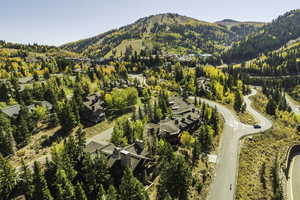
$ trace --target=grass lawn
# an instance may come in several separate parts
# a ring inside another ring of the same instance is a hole
[[[85,129],[84,129],[86,133],[86,137],[89,138],[99,134],[100,133],[112,127],[113,127],[114,121],[110,121],[106,120],[104,121],[99,123],[91,127],[89,127]]]
[[[294,119],[294,115],[290,113],[279,113],[276,118],[272,116],[273,124],[272,129],[260,134],[244,138],[241,143],[241,149],[239,163],[239,171],[237,183],[236,199],[242,200],[273,199],[274,197],[273,189],[274,177],[271,170],[274,168],[274,163],[277,158],[279,167],[277,168],[281,169],[284,167],[284,163],[287,150],[290,146],[298,141],[300,143],[300,135],[296,130],[296,125],[297,123]],[[267,102],[267,98],[261,93],[259,93],[253,97],[253,107],[261,112],[264,112]],[[282,187],[286,187],[283,184]]]

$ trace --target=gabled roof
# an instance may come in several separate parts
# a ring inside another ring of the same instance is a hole
[[[2,112],[9,116],[10,117],[12,117],[18,115],[21,109],[21,105],[20,104],[16,104],[16,105],[11,106],[1,109],[1,113]],[[35,103],[28,106],[27,107],[30,111],[36,107],[37,106],[41,106],[45,107],[49,110],[52,110],[53,106],[52,104],[47,101],[35,101],[37,102],[33,102]]]
[[[101,94],[96,93],[91,95],[90,95],[85,98],[83,103],[88,109],[93,110],[102,110],[105,108],[102,105],[105,103],[101,100],[100,95]]]
[[[109,157],[108,158],[108,165],[111,166],[117,161],[123,158],[122,157],[123,156],[129,156],[131,160],[131,169],[135,169],[138,164],[141,160],[150,159],[146,157],[147,153],[143,148],[142,150],[138,144],[137,146],[137,143],[127,146],[123,148],[117,147],[114,144],[105,142],[100,142],[92,141],[87,144],[85,150],[83,151],[90,153],[96,153],[98,152],[104,154]],[[121,158],[115,155],[116,150],[119,151]]]

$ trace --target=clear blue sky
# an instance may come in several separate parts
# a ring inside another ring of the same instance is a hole
[[[0,34],[0,39],[11,42],[48,44],[51,45],[59,45],[67,42],[74,41],[95,35],[133,22],[142,17],[154,14],[170,12],[192,17],[201,20],[212,22],[226,18],[238,20],[263,21],[268,22],[287,11],[300,8],[300,0],[198,0],[1,0],[0,25],[1,29]]]

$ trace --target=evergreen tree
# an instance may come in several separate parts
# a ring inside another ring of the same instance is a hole
[[[11,154],[14,154],[16,149],[16,146],[14,138],[12,134],[12,126],[11,121],[7,117],[0,113],[0,152],[3,156],[7,156]]]
[[[53,197],[52,197],[47,185],[47,183],[42,172],[41,167],[40,169],[40,165],[37,161],[36,163],[35,161],[34,166],[33,183],[34,185],[33,200],[53,200]]]
[[[270,100],[269,98],[269,100],[266,107],[266,112],[271,115],[275,115],[276,113],[277,106],[275,101],[271,98]]]
[[[100,184],[97,195],[97,200],[106,200],[106,193],[104,189],[102,184]]]
[[[70,180],[68,180],[67,176],[64,170],[61,169],[57,171],[56,178],[56,185],[58,193],[57,198],[59,200],[73,200],[75,196],[74,195],[75,193],[74,188]]]
[[[78,182],[76,186],[75,187],[75,194],[76,200],[87,200],[87,197],[84,190],[83,191],[82,185]]]
[[[173,199],[177,198],[181,200],[186,200],[188,197],[188,190],[191,183],[192,176],[191,171],[191,170],[188,165],[185,161],[184,156],[180,154],[174,154],[171,160],[169,161],[165,160],[163,164],[162,165],[160,176],[159,186],[158,187],[159,199],[164,199],[168,192]]]
[[[23,159],[22,160],[22,172],[20,176],[20,187],[23,194],[25,194],[25,195],[27,199],[31,199],[33,192],[34,188],[33,184],[32,173],[28,166],[27,167]]]
[[[31,120],[30,120],[28,108],[24,106],[21,106],[21,110],[20,110],[19,114],[16,119],[16,124],[17,128],[15,132],[14,139],[15,137],[16,142],[22,146],[28,144],[31,135],[30,128],[31,130],[33,129]]]
[[[50,115],[49,124],[50,127],[55,127],[59,125],[59,119],[56,112],[55,112]]]
[[[242,104],[243,106],[243,101],[241,93],[238,91],[235,93],[235,95],[234,108],[236,112],[241,112]]]
[[[107,192],[107,200],[118,200],[119,199],[118,196],[117,192],[114,186],[112,185],[110,185]]]
[[[17,176],[14,168],[10,165],[8,160],[6,159],[0,154],[0,198],[7,199],[12,199],[10,198],[15,187],[17,183]]]
[[[147,200],[149,199],[148,195],[144,189],[144,186],[134,177],[132,172],[130,169],[126,168],[123,175],[120,187],[120,199],[123,200],[129,200],[127,199],[136,200]]]

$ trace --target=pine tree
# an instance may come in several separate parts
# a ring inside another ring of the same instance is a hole
[[[122,200],[126,200],[130,199],[135,200],[147,200],[149,199],[148,195],[144,189],[144,186],[134,177],[132,172],[130,169],[126,168],[123,175],[120,187],[120,199]]]
[[[161,195],[159,199],[164,198],[165,194],[168,192],[173,199],[177,198],[181,200],[186,200],[188,196],[188,190],[190,186],[192,177],[191,170],[185,160],[184,156],[180,154],[173,154],[172,158],[170,161],[164,160],[161,171],[160,179],[158,187],[158,193]]]
[[[11,154],[14,154],[16,149],[16,144],[14,138],[12,134],[12,125],[9,119],[5,116],[1,114],[0,115],[0,152],[3,156],[7,156]]]
[[[52,197],[47,185],[47,184],[39,164],[40,163],[36,162],[34,164],[33,184],[34,184],[33,200],[53,200],[53,197]]]
[[[236,112],[241,112],[242,104],[243,106],[243,101],[241,93],[238,91],[235,93],[235,95],[234,108]]]
[[[141,120],[145,119],[144,118],[143,112],[140,106],[138,111],[139,115],[139,119]]]
[[[76,200],[87,200],[87,197],[84,190],[83,191],[82,185],[78,182],[76,186],[75,187],[75,194]]]
[[[8,160],[6,159],[0,154],[0,198],[6,199],[10,199],[12,192],[15,187],[17,183],[17,176],[14,168],[10,165]]]
[[[56,112],[55,112],[50,115],[49,124],[50,127],[55,127],[59,125],[59,120]]]
[[[118,200],[119,199],[118,196],[117,192],[114,186],[112,185],[110,185],[107,192],[107,200]]]
[[[270,100],[269,98],[269,100],[266,107],[266,112],[271,115],[275,115],[276,113],[277,106],[275,101],[271,98]]]
[[[20,187],[22,191],[26,196],[27,199],[31,199],[33,192],[34,187],[33,184],[32,173],[28,166],[27,167],[23,159],[22,160],[22,172],[20,176]]]
[[[74,188],[70,180],[68,180],[67,176],[64,170],[61,169],[57,171],[56,178],[56,183],[57,191],[59,191],[59,193],[57,197],[57,199],[62,200],[73,200],[75,196],[74,195],[75,193]]]
[[[97,200],[106,200],[106,193],[104,189],[102,184],[100,184],[97,195]]]
[[[31,132],[34,128],[34,126],[32,121],[30,118],[28,108],[24,106],[21,106],[21,108],[19,114],[16,119],[16,124],[17,128],[15,132],[14,139],[15,137],[16,142],[22,146],[27,145],[30,139],[31,133]]]

